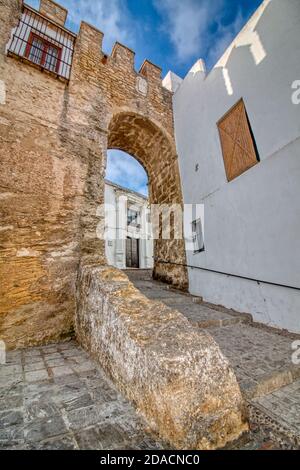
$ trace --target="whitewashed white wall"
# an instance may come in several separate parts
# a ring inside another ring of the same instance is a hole
[[[201,63],[197,63],[181,84],[174,95],[175,128],[184,198],[185,203],[203,203],[205,207],[205,252],[198,254],[187,252],[188,264],[218,271],[300,288],[300,106],[292,103],[292,83],[300,78],[300,0],[266,0],[210,73],[206,75]],[[255,320],[277,327],[300,333],[300,292],[289,288],[277,287],[195,269],[189,269],[190,293],[203,296],[205,300],[234,309],[251,313]],[[258,164],[231,182],[227,182],[218,131],[216,123],[242,96],[245,103],[261,160]]]

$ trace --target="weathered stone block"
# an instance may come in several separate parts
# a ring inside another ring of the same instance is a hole
[[[67,18],[68,12],[66,9],[52,0],[40,0],[40,13],[50,19],[63,26],[64,26],[65,23]]]
[[[146,418],[149,424],[176,448],[199,449],[215,449],[238,437],[247,427],[244,406],[240,390],[233,372],[228,362],[211,336],[205,332],[193,328],[188,321],[178,312],[169,308],[162,303],[149,300],[136,290],[125,275],[114,268],[87,266],[81,268],[79,280],[76,326],[77,337],[83,347],[90,352],[99,361],[118,387],[129,399],[133,401]]]

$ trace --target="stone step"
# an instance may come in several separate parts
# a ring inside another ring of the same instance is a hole
[[[206,303],[199,298],[177,290],[161,282],[150,279],[141,278],[141,273],[136,269],[131,279],[135,286],[147,297],[152,300],[158,300],[179,311],[195,326],[207,329],[216,341],[234,369],[243,394],[247,400],[264,396],[291,384],[300,377],[300,367],[292,364],[292,343],[294,339],[275,332],[271,329],[261,327],[253,323],[251,315],[239,313]]]
[[[139,280],[144,281],[142,280],[148,281],[152,280],[152,276],[153,272],[152,269],[126,269],[122,271],[129,277],[130,281]]]
[[[248,322],[252,319],[249,315],[239,314],[234,315],[223,311],[219,311],[211,308],[201,301],[199,297],[194,297],[189,294],[174,289],[170,289],[167,285],[157,281],[132,280],[134,284],[148,299],[161,301],[170,307],[180,311],[194,325],[201,328],[216,327],[244,322]]]
[[[235,372],[243,394],[248,399],[258,398],[271,393],[283,387],[291,384],[300,378],[300,366],[293,365],[292,358],[292,345],[293,339],[254,324],[238,324],[216,328],[208,328],[209,333],[214,337],[224,355],[228,358]]]
[[[300,448],[300,380],[297,381],[263,397],[254,399],[249,406],[249,412],[251,423],[254,423],[260,426],[266,425],[271,428],[273,433],[279,433],[290,440],[294,444],[295,448]]]

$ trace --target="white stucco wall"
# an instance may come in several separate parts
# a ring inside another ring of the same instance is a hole
[[[292,103],[292,85],[300,76],[300,0],[266,0],[262,5],[212,71],[207,75],[199,67],[192,70],[183,81],[174,96],[175,128],[184,198],[185,203],[203,203],[205,207],[205,252],[197,254],[189,251],[187,256],[189,265],[300,288],[300,106]],[[300,291],[263,284],[189,268],[190,291],[194,294],[203,296],[205,300],[234,309],[251,313],[255,320],[300,333]],[[242,97],[244,101],[255,138],[261,162],[231,182],[227,181],[216,122]]]
[[[105,243],[107,263],[120,269],[126,269],[126,240],[127,236],[134,238],[139,239],[139,247],[140,269],[153,269],[153,243],[151,227],[147,220],[147,214],[149,213],[148,200],[137,194],[110,183],[106,181],[105,188],[105,202],[106,206],[105,215],[106,240]],[[127,206],[136,208],[140,213],[140,217],[139,221],[140,227],[138,230],[134,227],[127,227]]]

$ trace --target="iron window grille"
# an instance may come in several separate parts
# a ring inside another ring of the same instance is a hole
[[[12,35],[8,45],[7,52],[9,56],[19,57],[23,60],[28,62],[61,78],[69,80],[71,71],[74,47],[76,36],[71,32],[45,17],[38,12],[24,4],[22,14],[18,26],[12,31]]]
[[[194,253],[200,253],[205,251],[204,239],[202,223],[201,219],[198,219],[192,222],[192,233],[194,249]]]

